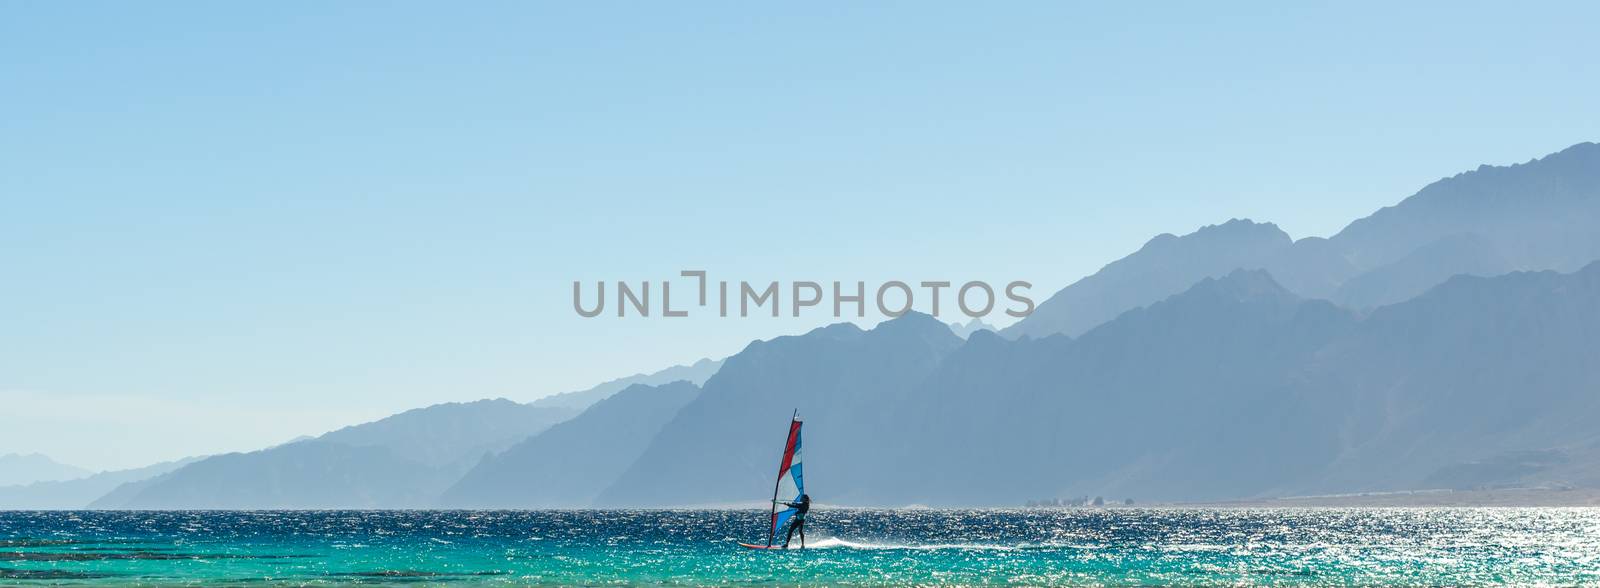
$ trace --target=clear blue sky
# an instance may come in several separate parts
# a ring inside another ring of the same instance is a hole
[[[1182,4],[758,3],[20,2],[0,3],[0,403],[0,451],[41,451],[89,467],[133,466],[194,453],[244,450],[429,403],[503,396],[522,400],[741,349],[749,340],[804,331],[826,319],[580,320],[570,309],[571,280],[661,280],[696,267],[730,280],[1032,280],[1037,300],[1164,232],[1182,233],[1236,216],[1276,222],[1294,236],[1324,235],[1439,178],[1485,164],[1521,162],[1599,136],[1600,4],[1336,3]]]

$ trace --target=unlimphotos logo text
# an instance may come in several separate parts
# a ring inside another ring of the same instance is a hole
[[[782,312],[794,317],[830,310],[834,318],[867,316],[869,305],[886,317],[897,317],[909,312],[920,302],[926,302],[925,311],[936,317],[955,308],[967,317],[982,318],[1002,307],[1005,314],[1018,318],[1029,316],[1036,305],[1027,294],[1032,285],[1025,281],[1013,281],[998,289],[983,281],[968,281],[957,285],[949,281],[919,281],[915,287],[906,281],[891,280],[870,286],[866,281],[833,281],[829,284],[813,281],[732,282],[724,280],[711,281],[704,270],[683,270],[679,276],[696,281],[694,288],[675,301],[672,281],[613,282],[609,293],[605,281],[593,282],[591,287],[579,280],[572,283],[573,308],[581,317],[590,318],[606,315],[618,317],[687,317],[693,312],[715,312],[718,317],[747,317],[764,313],[777,318]]]

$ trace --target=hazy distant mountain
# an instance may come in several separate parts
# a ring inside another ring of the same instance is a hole
[[[57,462],[45,455],[36,453],[30,454],[11,454],[0,455],[0,486],[22,485],[42,481],[55,481],[79,478],[92,474],[89,470]]]
[[[581,410],[630,386],[637,384],[652,386],[659,386],[678,381],[687,381],[697,386],[702,384],[720,369],[723,360],[702,359],[689,366],[679,365],[649,374],[638,374],[609,381],[583,391],[561,393],[536,400],[531,405],[542,407],[560,407]]]
[[[40,488],[36,496],[37,509],[79,509],[86,508],[97,509],[124,508],[130,499],[141,490],[168,473],[201,460],[205,457],[190,457],[133,469],[105,472],[84,479],[58,483],[52,487]],[[44,496],[47,491],[51,496]]]
[[[991,331],[997,331],[994,327],[977,318],[972,318],[964,324],[957,322],[953,322],[948,325],[953,334],[961,338],[966,339],[973,333],[980,330]]]
[[[1009,337],[1063,334],[1074,337],[1131,309],[1147,305],[1182,291],[1202,279],[1224,275],[1236,269],[1264,267],[1277,256],[1284,255],[1293,245],[1292,239],[1275,225],[1235,219],[1223,224],[1208,226],[1182,237],[1165,234],[1153,238],[1139,250],[1062,289],[1040,304],[1031,315],[1003,331]]]
[[[995,359],[962,365],[970,349],[958,352],[930,382],[987,381],[983,387],[954,387],[965,400],[929,397],[926,405],[946,411],[940,430],[977,430],[990,439],[945,435],[930,448],[948,467],[930,472],[966,471],[912,485],[919,488],[968,488],[947,502],[988,502],[1027,482],[1003,474],[1026,463],[1042,464],[1035,489],[1043,495],[1101,494],[1153,499],[1191,499],[1446,487],[1545,485],[1600,486],[1600,376],[1600,263],[1573,274],[1515,273],[1492,278],[1458,277],[1410,301],[1378,309],[1360,322],[1321,301],[1300,300],[1282,291],[1269,297],[1237,296],[1237,305],[1206,291],[1224,285],[1237,294],[1246,275],[1261,283],[1248,291],[1267,291],[1265,274],[1235,274],[1106,324],[1032,367],[1018,361],[1041,343],[988,341],[1011,348]],[[959,427],[981,420],[985,405],[1029,407],[991,427]],[[988,452],[965,449],[982,442]]]
[[[600,496],[599,505],[654,506],[760,502],[769,491],[786,415],[796,406],[807,419],[807,480],[821,502],[863,505],[1006,505],[1040,497],[1100,495],[1150,500],[1199,500],[1351,491],[1539,484],[1600,486],[1600,355],[1600,266],[1599,262],[1573,274],[1516,273],[1490,278],[1457,277],[1407,302],[1380,308],[1363,318],[1323,300],[1304,299],[1281,288],[1265,270],[1241,271],[1199,282],[1178,295],[1123,315],[1080,336],[1014,340],[979,331],[963,344],[942,325],[920,314],[884,323],[870,332],[843,324],[757,344],[732,357],[699,395],[666,424],[642,456]]]
[[[597,505],[682,505],[764,501],[769,497],[788,420],[794,409],[811,423],[805,445],[806,459],[829,464],[811,480],[831,488],[826,501],[844,504],[853,499],[841,484],[872,488],[903,464],[870,461],[873,448],[885,449],[919,441],[912,433],[925,430],[923,423],[910,423],[900,417],[912,389],[962,342],[942,323],[927,315],[912,313],[865,331],[845,322],[800,335],[755,342],[725,362],[721,370],[706,383],[700,395],[683,407],[662,429],[644,453],[596,500]]]
[[[1095,494],[1174,500],[1444,487],[1510,486],[1532,484],[1600,486],[1600,369],[1600,263],[1573,274],[1515,273],[1492,278],[1457,277],[1409,301],[1377,309],[1361,321],[1323,301],[1301,299],[1277,288],[1263,272],[1237,272],[1112,321],[1072,341],[1006,341],[980,336],[950,358],[921,394],[931,415],[922,417],[940,432],[924,449],[941,457],[941,467],[924,469],[928,478],[905,483],[927,495],[907,497],[932,503],[983,504],[1016,497],[1022,487],[1044,497]]]
[[[1325,301],[1304,301],[1285,291],[1258,270],[1200,282],[1182,295],[1127,314],[1074,340],[1063,336],[1010,342],[988,332],[976,332],[964,345],[941,324],[923,315],[908,315],[867,332],[837,324],[802,336],[757,343],[728,359],[722,371],[664,428],[645,455],[600,498],[603,505],[680,505],[761,501],[769,491],[788,410],[796,406],[807,420],[807,480],[820,501],[855,505],[1001,505],[1072,492],[1138,497],[1217,496],[1261,489],[1309,466],[1292,462],[1308,448],[1281,438],[1295,428],[1292,399],[1272,392],[1325,343],[1353,329],[1355,317]]]
[[[194,461],[199,458],[188,459],[160,463],[140,468],[102,472],[79,478],[67,480],[35,482],[31,484],[0,487],[0,510],[11,510],[82,509],[109,492],[125,484],[149,479]]]
[[[120,506],[153,508],[424,507],[454,483],[445,506],[664,506],[757,503],[767,498],[787,416],[796,408],[807,421],[806,454],[810,487],[823,503],[867,505],[1008,505],[1040,497],[1098,495],[1154,500],[1208,500],[1260,496],[1443,487],[1466,488],[1530,485],[1600,487],[1600,356],[1600,262],[1572,274],[1519,272],[1490,278],[1457,277],[1417,297],[1358,316],[1327,301],[1299,298],[1261,269],[1201,280],[1180,294],[1128,312],[1077,337],[1010,340],[982,330],[963,342],[935,319],[914,313],[865,331],[846,323],[749,345],[696,393],[692,385],[634,386],[575,418],[485,460],[459,483],[461,469],[424,465],[429,451],[402,458],[395,449],[417,442],[354,446],[319,438],[260,452],[213,457],[157,478]],[[377,432],[426,431],[398,420],[336,438],[385,437]],[[494,443],[453,441],[456,456]],[[505,410],[524,405],[489,401],[483,408]]]
[[[1408,300],[1457,275],[1494,276],[1512,271],[1515,267],[1502,256],[1487,239],[1474,234],[1459,234],[1445,237],[1421,247],[1400,259],[1357,276],[1344,282],[1332,296],[1332,300],[1348,308],[1367,309]]]
[[[1554,483],[1600,487],[1600,335],[1600,262],[1574,273],[1520,272],[1493,278],[1457,277],[1413,300],[1375,310],[1354,336],[1326,349],[1308,371],[1305,389],[1317,403],[1314,410],[1343,415],[1336,432],[1341,442],[1334,463],[1305,487],[1357,490],[1400,487],[1470,487]]]
[[[1600,486],[1600,288],[1600,163],[1600,145],[1582,144],[1525,165],[1480,168],[1430,185],[1399,204],[1352,223],[1333,238],[1292,240],[1274,225],[1238,219],[1181,236],[1164,235],[1057,293],[1002,336],[977,328],[963,340],[935,318],[913,313],[866,331],[846,323],[752,344],[730,358],[628,378],[522,406],[505,400],[435,406],[264,451],[213,457],[116,491],[98,504],[164,508],[409,507],[444,503],[468,506],[671,506],[762,502],[769,496],[786,421],[795,408],[807,419],[807,478],[820,503],[868,505],[1008,505],[1043,497],[1099,495],[1151,500],[1201,500],[1373,490],[1561,485]],[[666,384],[687,374],[705,384]]]
[[[437,492],[453,481],[455,474],[445,468],[437,468],[401,458],[388,448],[376,446],[359,447],[318,441],[307,441],[251,453],[234,453],[207,458],[155,479],[122,504],[110,504],[109,500],[95,503],[95,508],[163,509],[321,509],[344,508],[415,508],[429,505]]]
[[[1302,300],[1278,286],[1265,272],[1256,269],[1205,280],[1164,301],[1128,313],[1077,338],[1009,341],[979,333],[929,378],[905,416],[933,430],[916,450],[940,457],[934,467],[908,467],[894,494],[885,491],[882,502],[958,505],[1013,504],[1041,496],[1107,495],[1140,499],[1195,499],[1252,495],[1316,465],[1329,451],[1299,431],[1314,429],[1315,415],[1306,415],[1286,389],[1296,373],[1324,346],[1354,329],[1356,317],[1326,302]]]
[[[1511,166],[1486,166],[1435,182],[1396,205],[1353,222],[1330,240],[1356,266],[1370,269],[1393,263],[1419,248],[1451,235],[1474,234],[1488,241],[1512,267],[1574,271],[1600,257],[1600,231],[1594,230],[1600,221],[1600,144],[1582,143],[1546,157]]]
[[[690,366],[678,366],[654,373],[619,379],[585,391],[557,395],[526,405],[503,399],[443,404],[408,411],[369,423],[344,428],[313,439],[296,441],[258,451],[214,456],[154,478],[124,484],[94,503],[95,508],[406,508],[434,506],[441,494],[481,461],[582,412],[583,408],[637,381],[668,383],[678,378],[702,381],[719,368],[721,361],[702,360]],[[674,399],[670,391],[661,401]]]
[[[449,403],[405,412],[378,421],[341,429],[311,440],[295,442],[260,451],[213,456],[158,477],[120,504],[99,503],[97,507],[134,508],[397,508],[431,506],[439,494],[483,456],[501,450],[570,417],[575,411],[566,408],[536,407],[499,399],[464,403]]]
[[[485,454],[498,452],[576,414],[577,410],[555,407],[543,407],[517,403],[503,398],[462,403],[447,403],[406,411],[374,422],[343,428],[318,437],[317,441],[359,447],[374,446],[388,448],[401,458],[433,466],[470,466]]]
[[[636,461],[665,423],[700,392],[699,387],[685,380],[654,387],[636,384],[594,404],[578,416],[519,443],[499,455],[484,460],[445,493],[440,505],[455,508],[579,508],[589,506],[596,496]]]
[[[1360,272],[1331,296],[1337,301],[1357,306],[1375,306],[1404,300],[1459,274],[1490,276],[1516,270],[1552,270],[1572,272],[1600,257],[1600,145],[1583,143],[1529,163],[1502,167],[1486,166],[1435,182],[1398,204],[1356,221],[1328,240],[1328,245]],[[1306,295],[1325,296],[1326,292],[1301,291]]]
[[[1273,225],[1234,220],[1181,237],[1161,234],[1134,253],[1061,290],[1041,304],[1032,315],[1002,331],[1008,336],[1078,335],[1124,312],[1180,292],[1201,278],[1221,276],[1235,269],[1267,269],[1281,285],[1304,297],[1325,298],[1361,309],[1403,301],[1457,274],[1494,275],[1516,270],[1574,270],[1600,257],[1600,151],[1600,145],[1584,143],[1528,163],[1503,167],[1486,166],[1432,183],[1404,201],[1355,221],[1333,237],[1293,241]]]

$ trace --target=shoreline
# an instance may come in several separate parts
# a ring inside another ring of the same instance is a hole
[[[1307,507],[1316,508],[1351,508],[1412,507],[1423,508],[1454,507],[1472,508],[1495,507],[1515,508],[1522,507],[1600,507],[1600,489],[1586,488],[1564,489],[1532,488],[1479,490],[1444,490],[1356,493],[1340,495],[1311,496],[1152,504],[1147,506],[1230,508]]]

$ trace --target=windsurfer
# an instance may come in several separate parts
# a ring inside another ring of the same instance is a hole
[[[803,527],[805,523],[805,519],[810,507],[811,501],[808,494],[802,494],[797,502],[791,503],[786,502],[781,504],[787,507],[797,509],[792,517],[790,522],[783,546],[787,549],[791,539],[798,530],[800,537],[800,547],[804,548],[805,539]]]

